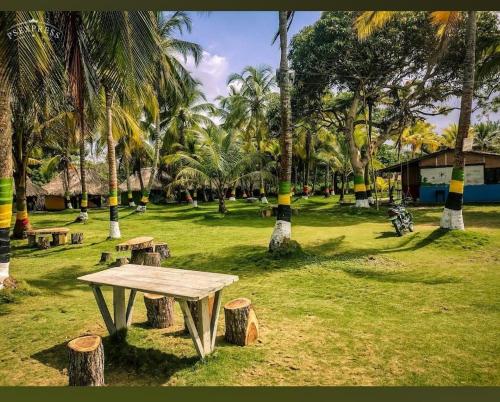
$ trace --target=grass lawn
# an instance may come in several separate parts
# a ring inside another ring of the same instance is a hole
[[[241,280],[224,291],[223,302],[242,296],[252,299],[261,327],[261,337],[258,343],[245,348],[226,344],[223,339],[223,312],[220,317],[216,352],[203,362],[199,361],[190,338],[184,334],[180,310],[176,304],[176,326],[170,329],[155,331],[144,326],[145,310],[141,295],[137,298],[133,324],[125,344],[115,344],[105,338],[106,383],[110,385],[500,385],[500,206],[467,206],[463,215],[468,232],[441,232],[437,227],[442,207],[413,208],[416,224],[414,233],[398,238],[386,218],[386,210],[357,212],[351,208],[338,206],[337,198],[301,200],[301,213],[293,218],[293,237],[303,246],[304,254],[290,259],[274,260],[266,252],[275,218],[260,218],[257,205],[240,202],[228,203],[230,214],[221,218],[216,212],[217,204],[201,204],[197,210],[187,206],[149,206],[146,214],[135,214],[125,207],[119,211],[123,239],[150,234],[158,240],[167,242],[173,255],[164,265],[240,275]],[[0,385],[66,385],[67,341],[86,332],[107,335],[90,288],[76,281],[77,276],[103,269],[98,263],[102,250],[113,250],[117,241],[108,241],[108,210],[90,210],[89,224],[69,224],[71,230],[84,232],[84,244],[64,246],[41,251],[26,248],[26,240],[13,242],[11,274],[24,283],[22,290],[0,295]],[[66,225],[76,217],[77,210],[57,213],[37,213],[30,216],[35,227]],[[103,288],[109,301],[110,288]]]

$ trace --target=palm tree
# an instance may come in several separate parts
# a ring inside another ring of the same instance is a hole
[[[97,67],[97,74],[105,93],[106,124],[107,152],[109,183],[109,197],[110,219],[109,238],[114,239],[121,237],[118,219],[118,198],[115,147],[115,139],[113,135],[113,116],[112,109],[114,101],[125,102],[136,97],[143,98],[139,93],[144,87],[143,83],[154,81],[154,70],[157,52],[161,51],[159,46],[160,40],[157,34],[157,17],[154,12],[142,11],[100,11],[84,13],[91,39],[91,56]]]
[[[236,85],[240,87],[239,91],[233,91],[235,92],[232,98],[233,106],[233,111],[237,114],[234,116],[229,116],[229,120],[234,122],[236,126],[244,126],[244,130],[252,133],[258,152],[262,151],[269,131],[266,119],[266,108],[270,100],[271,92],[275,85],[275,78],[272,69],[268,66],[246,66],[241,73],[235,73],[229,76],[227,84],[231,86]],[[260,181],[260,194],[261,202],[268,203],[265,193],[263,176],[261,174]]]
[[[153,84],[158,106],[167,114],[182,102],[186,98],[190,98],[187,103],[195,101],[197,97],[194,93],[193,87],[197,84],[193,79],[177,57],[181,56],[186,60],[190,55],[197,65],[200,60],[202,53],[201,47],[194,43],[181,40],[174,37],[176,33],[182,34],[185,28],[189,33],[191,29],[191,21],[186,13],[178,11],[165,18],[162,13],[158,14],[158,35],[160,39],[160,46],[161,50],[158,54],[157,67]],[[160,123],[160,111],[154,113],[147,113],[150,117],[147,128],[151,135],[154,146],[154,154],[149,181],[144,189],[140,203],[136,210],[138,212],[145,212],[151,190],[158,166],[160,150],[167,121]],[[180,143],[184,143],[183,135],[187,119],[195,119],[198,117],[189,116],[183,120]],[[192,105],[195,113],[202,111],[203,107],[199,105]],[[182,113],[182,118],[186,116]]]
[[[465,19],[465,48],[460,113],[455,148],[455,155],[450,186],[440,225],[442,228],[464,230],[462,210],[463,202],[464,176],[464,153],[463,149],[464,139],[468,137],[472,111],[472,103],[474,92],[476,35],[476,11],[463,12],[455,11],[435,11],[430,14],[433,21],[438,27],[437,33],[440,40],[440,50],[445,47],[452,32],[462,19]],[[396,12],[381,12],[372,11],[362,13],[356,23],[360,37],[366,37],[375,29],[379,28],[393,18],[400,15]]]
[[[402,145],[409,145],[411,150],[411,157],[414,158],[418,152],[420,155],[425,150],[432,152],[436,151],[439,147],[440,143],[439,139],[434,131],[434,126],[424,121],[418,121],[413,125],[406,128],[401,135],[401,139],[400,140]]]
[[[448,148],[455,148],[458,134],[458,124],[452,123],[445,128],[444,128],[441,134],[438,138],[441,146]],[[475,133],[474,127],[469,127],[468,134],[468,138],[474,138]]]
[[[481,151],[491,151],[495,152],[500,150],[500,122],[494,122],[489,121],[485,122],[482,122],[474,126],[474,148]]]
[[[14,91],[18,97],[35,92],[38,87],[39,78],[49,71],[53,54],[50,41],[45,30],[33,30],[32,34],[13,39],[7,32],[21,24],[27,24],[34,20],[38,24],[42,24],[44,20],[44,12],[22,11],[0,13],[0,41],[0,289],[4,286],[9,275],[10,255],[10,229],[12,213],[13,187],[12,132],[11,120],[12,116],[11,99]]]
[[[181,166],[176,178],[172,185],[180,184],[184,186],[188,184],[195,184],[206,182],[212,184],[217,192],[219,203],[218,211],[222,214],[227,212],[225,201],[225,189],[234,185],[238,180],[244,176],[244,171],[247,161],[247,156],[242,152],[240,144],[233,132],[227,132],[222,128],[214,126],[210,126],[205,129],[197,131],[198,141],[200,145],[196,155],[192,155],[188,152],[184,151],[180,151],[175,154],[167,156],[165,159],[167,163],[173,163],[180,162]]]
[[[277,218],[273,233],[269,245],[269,250],[274,251],[280,248],[291,239],[291,182],[292,160],[292,138],[291,115],[290,86],[290,74],[288,66],[287,37],[288,23],[293,17],[293,12],[287,11],[279,11],[280,64],[279,76],[280,96],[281,124],[281,155],[278,194],[278,205]]]

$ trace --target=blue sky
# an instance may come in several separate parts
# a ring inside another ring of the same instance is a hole
[[[240,72],[245,66],[265,64],[270,65],[273,69],[278,67],[279,61],[279,44],[270,45],[278,27],[278,12],[260,11],[222,11],[220,12],[200,13],[190,12],[193,24],[192,33],[184,34],[181,38],[200,44],[204,50],[204,57],[199,65],[195,66],[192,60],[188,60],[187,66],[194,76],[202,82],[205,94],[210,102],[217,96],[227,94],[227,78],[231,73]],[[321,11],[296,12],[289,34],[289,39],[304,27],[313,23],[320,17]],[[438,132],[451,123],[458,123],[459,111],[455,110],[447,116],[429,117],[429,121],[436,126]],[[459,106],[459,99],[454,99],[449,102],[455,106]],[[499,119],[500,113],[490,115],[491,120]],[[473,123],[478,121],[477,114],[473,119]]]

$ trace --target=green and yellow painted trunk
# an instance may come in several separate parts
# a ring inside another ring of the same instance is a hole
[[[452,171],[452,177],[450,182],[448,195],[446,201],[441,222],[441,227],[448,229],[454,229],[463,230],[464,226],[462,212],[464,184],[464,168],[454,167]]]
[[[364,175],[360,175],[358,174],[354,176],[354,188],[356,203],[356,207],[369,207],[367,193],[367,188],[365,183],[365,179]]]
[[[13,195],[13,180],[12,176],[7,178],[0,178],[0,289],[2,286],[3,282],[9,275],[10,251],[10,239],[9,235],[12,215]]]

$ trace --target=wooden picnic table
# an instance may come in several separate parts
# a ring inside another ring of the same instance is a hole
[[[51,235],[53,239],[53,245],[61,245],[66,244],[67,240],[67,236],[70,230],[68,228],[60,227],[56,227],[52,228],[44,228],[25,231],[28,238],[28,244],[31,246],[35,246],[37,237]]]
[[[214,350],[221,299],[221,295],[223,288],[238,280],[239,276],[207,272],[129,264],[109,269],[77,278],[91,286],[99,308],[110,335],[131,325],[133,306],[137,291],[173,297],[179,302],[185,322],[198,354],[202,359]],[[113,320],[105,302],[101,289],[103,285],[113,287]],[[194,321],[187,301],[195,301],[200,312],[197,324]],[[208,297],[214,293],[214,302],[212,316],[210,319]],[[130,289],[128,304],[125,299],[125,289]]]

